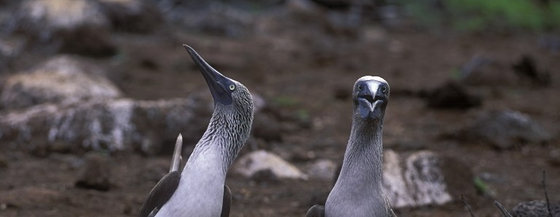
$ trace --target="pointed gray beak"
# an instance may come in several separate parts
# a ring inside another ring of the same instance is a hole
[[[220,103],[224,105],[228,105],[232,103],[233,99],[232,98],[231,91],[227,88],[234,83],[231,80],[220,73],[208,64],[193,48],[185,44],[183,45],[201,72],[205,79],[207,83],[213,97],[215,103]]]
[[[363,81],[358,85],[361,85],[361,89],[359,91],[356,96],[356,105],[361,117],[365,119],[368,118],[379,118],[384,112],[383,110],[385,109],[388,101],[388,87],[384,84],[377,81]]]

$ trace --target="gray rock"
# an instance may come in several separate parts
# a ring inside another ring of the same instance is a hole
[[[401,155],[391,150],[385,150],[384,155],[384,186],[386,194],[393,207],[413,207],[429,205],[441,205],[460,198],[460,194],[474,192],[472,185],[472,174],[468,168],[455,161],[448,159],[430,151],[420,151],[412,153],[408,155]],[[453,192],[455,188],[461,189],[462,192]]]
[[[267,102],[260,94],[256,93],[252,93],[252,95],[254,106],[255,113],[257,113],[261,111],[266,108],[267,108],[268,104]]]
[[[385,150],[384,153],[383,177],[384,179],[384,191],[392,206],[395,207],[415,206],[416,204],[411,193],[408,192],[407,183],[404,177],[404,169],[402,168],[400,156],[395,152],[391,150]]]
[[[54,57],[48,60],[36,67],[28,73],[21,73],[13,75],[7,78],[0,96],[0,106],[8,109],[23,108],[42,103],[70,103],[77,102],[82,100],[97,99],[116,98],[122,95],[119,89],[110,81],[101,75],[105,74],[101,69],[77,57],[63,55]]]
[[[20,7],[16,14],[18,19],[17,28],[20,32],[27,33],[28,37],[42,43],[56,44],[61,52],[75,53],[96,56],[104,56],[114,54],[116,50],[109,37],[111,28],[107,19],[97,1],[91,0],[27,0],[22,2]]]
[[[449,133],[445,133],[445,136],[465,141],[479,142],[489,144],[498,149],[508,149],[517,146],[527,144],[538,144],[545,143],[551,140],[552,136],[536,122],[526,115],[516,111],[506,110],[502,111],[488,111],[480,113],[474,121],[463,126],[458,129],[453,130]]]
[[[550,216],[555,217],[560,217],[560,205],[556,204],[549,204],[552,215],[549,214],[548,209],[547,203],[544,201],[525,201],[527,202],[522,202],[513,208],[511,214],[516,217],[546,217]]]
[[[260,171],[266,170],[270,170],[274,175],[280,179],[301,179],[305,180],[309,177],[302,172],[295,166],[287,162],[278,156],[272,153],[262,150],[252,152],[242,157],[233,165],[232,170],[236,173],[240,174],[246,177],[252,177],[256,173]]]
[[[530,55],[524,55],[519,61],[513,64],[513,68],[516,74],[520,79],[523,83],[527,83],[536,87],[545,87],[550,86],[551,82],[551,75],[548,71],[540,69],[534,57]]]
[[[0,74],[5,71],[7,71],[4,69],[11,67],[11,65],[13,61],[21,52],[23,48],[23,44],[21,40],[17,40],[13,39],[14,40],[6,39],[2,38],[1,40],[0,38]]]
[[[116,29],[126,31],[143,33],[155,30],[163,22],[163,18],[158,8],[153,5],[148,1],[136,0],[98,0],[112,25]]]
[[[441,205],[451,200],[451,196],[447,189],[443,172],[441,168],[443,162],[441,160],[435,153],[426,151],[427,152],[419,152],[409,156],[406,160],[406,169],[404,172],[404,176],[408,183],[408,190],[414,195],[416,205],[436,204]]]
[[[113,99],[93,100],[65,105],[59,104],[44,104],[32,107],[26,110],[9,112],[4,114],[0,114],[0,143],[6,144],[26,150],[33,151],[44,149],[48,152],[54,143],[66,143],[73,150],[106,150],[110,151],[127,150],[137,150],[143,153],[154,154],[166,149],[165,140],[175,138],[178,133],[182,133],[186,144],[195,142],[199,139],[206,127],[210,115],[197,99],[190,98],[188,99],[180,99],[153,101],[136,101],[129,99]]]
[[[539,68],[537,63],[531,55],[524,55],[520,60],[515,63],[511,64],[499,61],[490,57],[479,55],[475,55],[459,69],[461,73],[460,77],[463,82],[469,85],[480,86],[517,86],[522,85],[526,86],[545,87],[549,86],[551,81],[549,72]]]
[[[43,28],[64,29],[70,29],[82,25],[104,26],[107,25],[107,20],[98,4],[94,1],[86,0],[27,0],[21,3],[20,11],[22,18],[37,25],[42,24],[47,25]]]
[[[482,104],[482,99],[481,97],[471,93],[467,90],[465,86],[453,81],[448,81],[442,85],[433,89],[429,91],[428,95],[425,99],[429,107],[441,109],[468,109],[474,107],[480,107]]]
[[[329,160],[325,159],[319,159],[311,164],[308,169],[307,172],[310,178],[314,179],[323,180],[331,180],[334,175],[336,168],[336,167],[335,163]]]
[[[490,57],[479,55],[475,55],[460,68],[460,78],[462,82],[469,85],[478,86],[510,86],[515,85],[519,83],[519,78],[513,73],[508,65],[498,61]]]

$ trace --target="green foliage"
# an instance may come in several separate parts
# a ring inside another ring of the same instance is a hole
[[[473,181],[476,188],[476,189],[484,195],[489,197],[494,198],[497,196],[496,190],[491,187],[486,183],[479,177],[475,177]]]
[[[501,25],[519,28],[535,29],[542,29],[544,25],[544,20],[543,11],[530,0],[470,0],[466,1],[460,0],[447,0],[446,2],[449,9],[453,14],[468,16],[474,13],[476,22],[481,26],[488,25],[492,26]],[[460,23],[463,19],[458,19],[455,21]]]
[[[442,7],[435,6],[435,1],[427,0],[400,0],[406,11],[415,18],[421,24],[434,27],[434,26],[449,25],[456,30],[465,31],[480,31],[489,29],[506,30],[514,29],[538,31],[547,28],[560,28],[560,2],[556,1],[552,1],[548,6],[538,4],[536,0],[441,0]]]
[[[556,28],[560,27],[560,1],[552,1],[554,2],[550,2],[547,20],[548,22],[546,23],[550,26],[556,27]]]
[[[462,74],[460,69],[458,68],[453,68],[450,72],[450,78],[457,81],[461,79],[462,75],[460,74]]]
[[[304,109],[298,109],[296,112],[296,118],[301,121],[309,121],[310,119],[310,115],[308,111]]]
[[[405,10],[413,16],[413,17],[417,19],[417,22],[425,25],[432,26],[439,25],[441,21],[441,15],[423,1],[409,0],[402,0],[403,6]]]

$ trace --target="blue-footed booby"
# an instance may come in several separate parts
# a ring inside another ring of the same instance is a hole
[[[384,217],[395,216],[385,196],[383,189],[383,151],[382,136],[383,120],[389,97],[389,85],[383,78],[376,76],[363,76],[356,81],[353,88],[353,118],[351,131],[340,174],[326,201],[325,206],[315,205],[308,210],[306,217]]]
[[[208,126],[202,137],[196,145],[185,165],[182,172],[172,171],[159,181],[149,195],[143,206],[140,216],[171,217],[179,216],[198,217],[208,217],[229,216],[231,197],[231,193],[225,184],[226,174],[249,136],[253,120],[254,110],[252,96],[244,85],[223,75],[213,68],[190,46],[183,45],[194,61],[203,75],[206,81],[214,100],[214,110]],[[174,156],[178,153],[176,148]],[[177,161],[173,161],[174,166]]]

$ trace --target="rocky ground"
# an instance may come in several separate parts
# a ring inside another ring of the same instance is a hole
[[[128,1],[88,0],[30,1],[0,1],[0,24],[2,36],[0,45],[0,216],[136,216],[148,192],[168,170],[171,150],[178,132],[185,136],[185,156],[189,153],[205,128],[211,111],[211,97],[202,77],[181,45],[190,44],[215,68],[249,87],[258,102],[252,136],[240,154],[239,161],[254,151],[266,151],[278,157],[273,165],[286,165],[279,170],[272,169],[247,176],[240,172],[242,164],[234,165],[226,180],[233,193],[232,216],[303,216],[309,207],[324,200],[332,184],[332,174],[342,159],[351,124],[351,88],[355,80],[363,75],[380,75],[391,84],[391,95],[384,126],[385,168],[424,171],[427,182],[440,184],[449,199],[412,192],[414,200],[401,198],[393,200],[398,216],[470,216],[460,198],[463,194],[477,216],[500,216],[492,201],[496,199],[510,209],[522,201],[545,200],[541,172],[546,171],[547,190],[551,203],[560,204],[560,126],[560,89],[558,36],[523,32],[470,34],[422,29],[403,21],[388,20],[364,21],[357,26],[354,14],[325,8],[308,1],[265,2],[255,5],[240,0],[237,4],[201,4],[171,1]],[[423,155],[428,163],[407,167],[407,161]],[[410,180],[390,179],[389,186]]]

